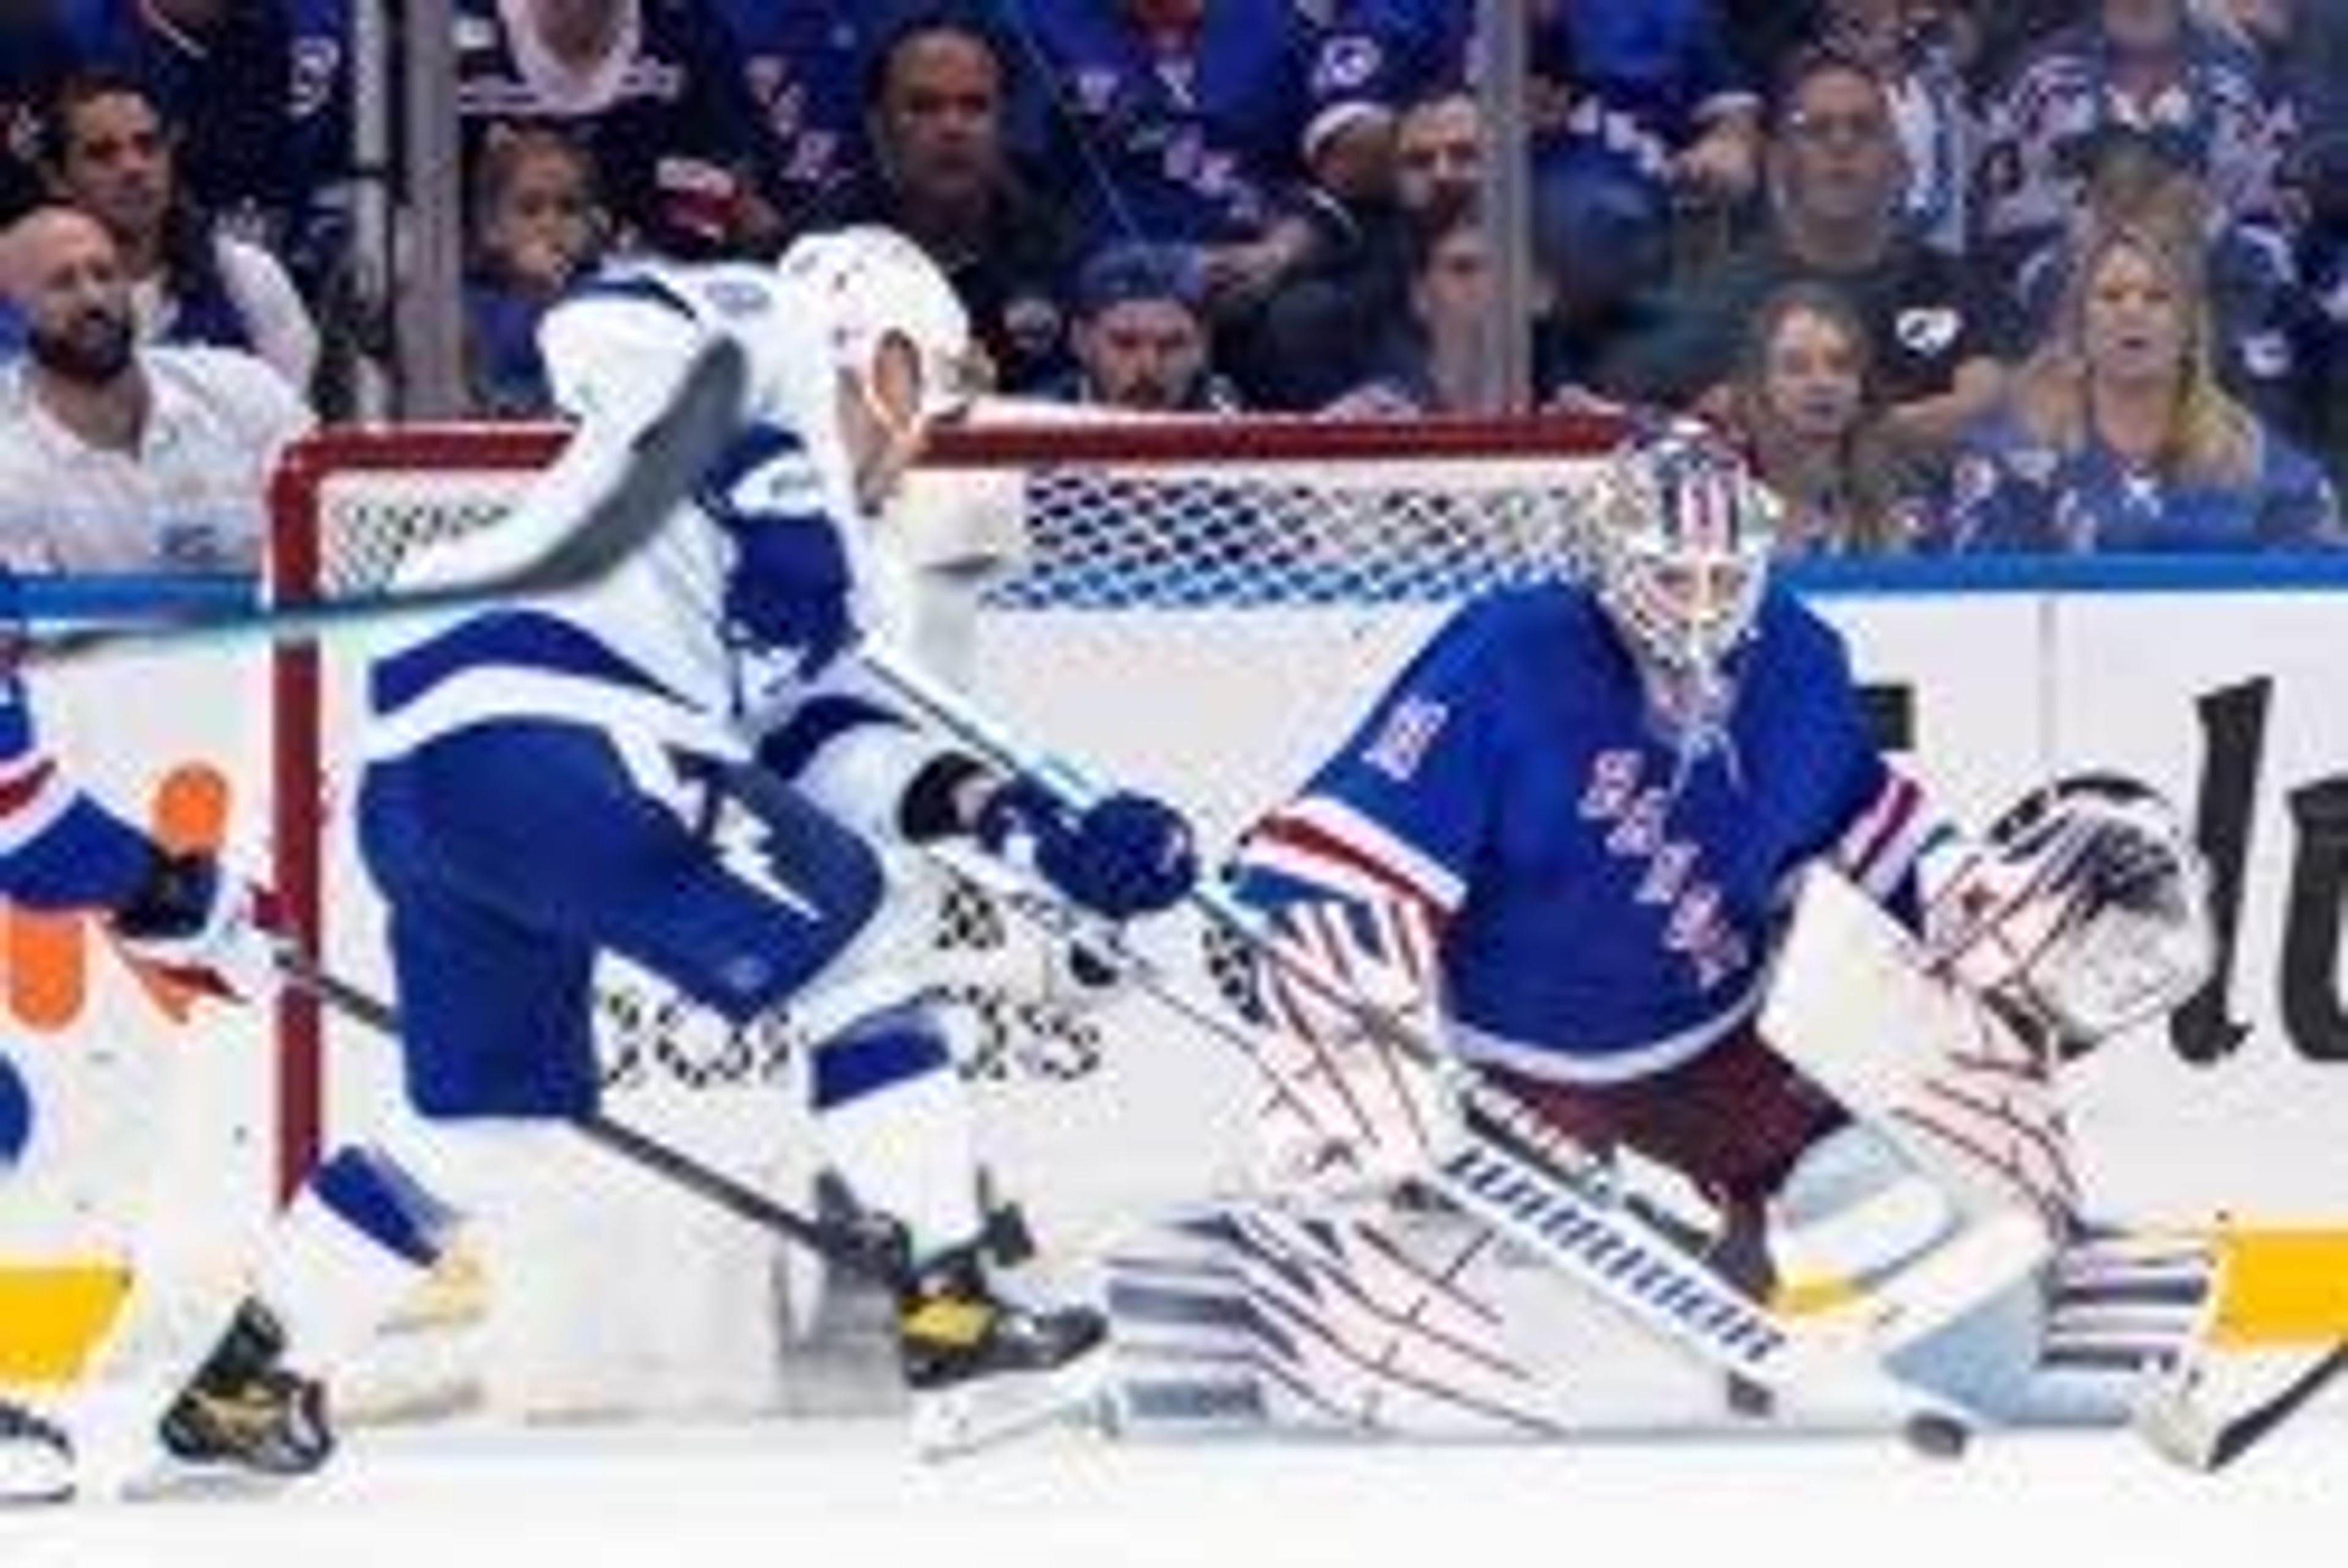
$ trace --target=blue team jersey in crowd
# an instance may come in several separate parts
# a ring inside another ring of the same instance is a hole
[[[2033,436],[2009,417],[2000,417],[1972,430],[1954,467],[1946,526],[1946,544],[1952,549],[1991,551],[2213,551],[2334,547],[2342,541],[2338,502],[2322,469],[2294,446],[2268,432],[2258,442],[2257,471],[2249,484],[2229,484],[2165,477],[2130,465],[2097,441],[2066,451]]]
[[[736,47],[742,80],[765,146],[764,160],[771,180],[769,191],[787,224],[794,224],[829,193],[850,181],[868,162],[864,142],[866,51],[875,17],[860,18],[858,7],[845,0],[778,5],[773,0],[716,0],[715,11]]]
[[[1261,230],[1301,173],[1300,143],[1306,112],[1310,35],[1291,0],[1220,0],[1207,7],[1192,49],[1159,56],[1119,6],[1098,0],[1035,0],[1018,13],[1023,42],[1048,61],[1056,114],[1066,118],[1054,128],[1050,188],[1068,194],[1090,245],[1132,236],[1194,243],[1247,239]]]
[[[1536,60],[1575,89],[1560,149],[1618,165],[1625,173],[1659,185],[1668,183],[1671,159],[1700,136],[1711,118],[1758,103],[1736,65],[1715,0],[1645,0],[1632,5],[1607,0],[1567,0],[1559,16],[1536,39]]]
[[[1736,702],[1713,743],[1690,758],[1655,726],[1633,661],[1597,606],[1579,589],[1550,586],[1502,594],[1460,611],[1416,660],[1303,795],[1262,824],[1241,855],[1241,894],[1272,907],[1300,898],[1401,898],[1421,905],[1436,930],[1450,1041],[1462,1056],[1563,1081],[1614,1081],[1690,1061],[1753,1017],[1803,867],[1827,857],[1903,918],[1914,919],[1913,863],[1934,832],[1916,787],[1887,766],[1871,741],[1839,636],[1789,597],[1772,592],[1740,661]]]

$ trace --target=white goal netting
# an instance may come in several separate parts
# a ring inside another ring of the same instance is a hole
[[[1016,729],[1111,777],[1130,778],[1187,805],[1219,844],[1292,784],[1447,606],[1482,589],[1574,571],[1581,559],[1574,490],[1609,429],[1588,421],[1357,425],[1180,422],[983,425],[942,442],[884,522],[925,576],[918,651]],[[1137,1207],[1194,1194],[1220,1178],[1250,1089],[1226,1046],[1194,1039],[1146,998],[1073,1003],[1035,927],[971,882],[942,878],[936,902],[937,984],[984,1115],[990,1163],[1052,1250]],[[480,1258],[490,1301],[521,1270],[572,1276],[541,1294],[523,1346],[499,1348],[519,1406],[561,1411],[804,1401],[809,1356],[786,1348],[771,1281],[788,1274],[767,1238],[704,1204],[661,1193],[640,1224],[627,1217],[645,1184],[626,1172],[614,1192],[580,1202],[570,1243],[556,1214],[539,1259]],[[424,541],[492,526],[556,440],[542,430],[440,428],[324,435],[294,453],[277,498],[279,594],[366,592]],[[798,1204],[812,1173],[779,1104],[792,1091],[796,1043],[786,1022],[728,1030],[651,978],[611,966],[599,976],[601,1033],[613,1111]],[[333,972],[387,989],[376,907],[339,824],[358,714],[353,661],[331,650],[283,654],[278,673],[279,874]],[[294,1134],[282,1157],[296,1166],[393,1091],[383,1048],[345,1048],[333,1016],[296,1009],[288,1043]],[[1165,921],[1142,940],[1169,964],[1196,967],[1198,935]],[[628,1345],[611,1318],[670,1319],[669,1345]],[[561,1325],[584,1306],[601,1327],[587,1346]],[[608,1295],[613,1278],[660,1283],[620,1297]],[[524,1373],[548,1335],[568,1340]]]

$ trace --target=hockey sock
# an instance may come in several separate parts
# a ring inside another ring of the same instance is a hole
[[[256,1266],[256,1293],[283,1324],[292,1362],[310,1368],[335,1365],[366,1341],[437,1262],[456,1216],[386,1155],[370,1148],[343,1148],[313,1173],[278,1224]]]
[[[966,1097],[943,1041],[918,1009],[880,1014],[819,1048],[814,1058],[813,1102],[826,1152],[860,1203],[905,1225],[915,1262],[971,1241],[983,1228],[975,1182],[973,1136]]]

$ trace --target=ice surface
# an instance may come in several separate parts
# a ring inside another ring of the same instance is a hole
[[[329,1472],[279,1493],[0,1513],[0,1568],[874,1568],[878,1564],[1237,1568],[1244,1565],[1446,1568],[1651,1568],[1657,1563],[2006,1567],[2337,1563],[2348,1541],[2348,1423],[2329,1413],[2288,1430],[2223,1476],[2196,1476],[2164,1466],[2126,1433],[2034,1434],[1983,1439],[1957,1462],[1919,1458],[1890,1438],[1753,1437],[1541,1446],[1116,1444],[1065,1432],[938,1465],[912,1459],[901,1427],[875,1421],[582,1430],[441,1429],[356,1433]]]

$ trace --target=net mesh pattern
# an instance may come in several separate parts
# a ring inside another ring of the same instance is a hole
[[[1557,476],[1509,478],[1454,463],[1445,475],[1372,464],[1318,475],[1289,467],[1252,475],[1143,473],[1093,466],[1051,466],[1030,474],[1024,487],[1026,558],[991,596],[999,606],[1116,609],[1153,605],[1258,607],[1308,603],[1457,600],[1480,591],[1580,569],[1583,564],[1573,490]]]

